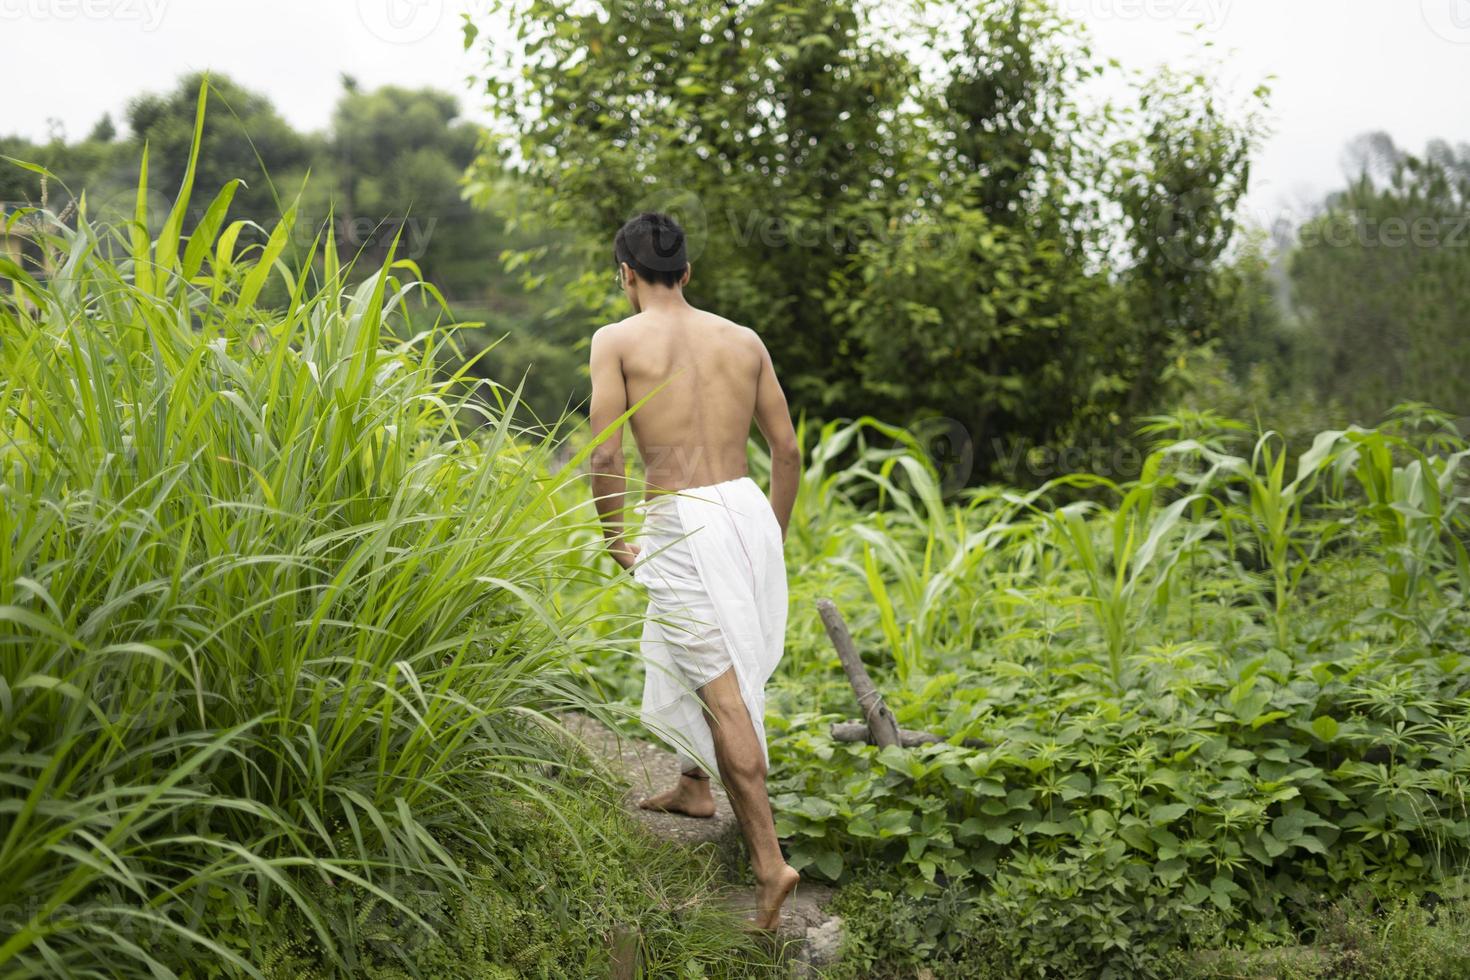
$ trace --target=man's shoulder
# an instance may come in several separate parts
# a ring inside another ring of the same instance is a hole
[[[757,333],[751,328],[725,317],[706,311],[700,311],[706,316],[720,329],[725,331],[743,345],[749,346],[752,350],[759,350],[763,348],[763,343]]]
[[[618,346],[628,335],[630,331],[636,329],[637,314],[622,320],[610,322],[594,330],[591,340],[594,345],[606,348]]]

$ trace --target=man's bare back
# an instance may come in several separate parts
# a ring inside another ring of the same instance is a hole
[[[763,344],[752,330],[686,304],[682,308],[647,310],[606,328],[609,342],[619,353],[627,403],[631,405],[651,396],[629,421],[643,462],[649,491],[675,490],[733,480],[747,474],[747,445],[764,381],[772,395],[778,388]],[[769,414],[785,409],[769,397]]]

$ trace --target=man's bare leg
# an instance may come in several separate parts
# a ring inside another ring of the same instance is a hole
[[[675,813],[692,817],[706,818],[714,816],[715,804],[710,785],[710,777],[698,765],[683,771],[675,788],[660,794],[646,798],[638,804],[641,809]]]
[[[727,793],[751,854],[753,869],[757,881],[755,927],[772,931],[779,923],[781,906],[799,881],[799,873],[785,862],[779,846],[766,788],[766,762],[732,668],[702,687],[699,692],[708,710],[717,764]]]

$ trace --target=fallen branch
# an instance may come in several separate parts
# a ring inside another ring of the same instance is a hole
[[[875,744],[882,746],[901,744],[897,723],[869,676],[861,660],[844,619],[831,600],[824,598],[817,601],[818,611],[857,698],[858,705]]]
[[[873,742],[869,728],[865,723],[853,721],[833,723],[830,728],[830,735],[836,742]],[[905,748],[941,743],[946,741],[944,737],[929,732],[905,729],[898,729],[898,744]],[[967,738],[961,743],[967,747],[984,748],[989,744],[979,739]]]

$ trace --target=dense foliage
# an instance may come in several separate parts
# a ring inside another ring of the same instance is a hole
[[[875,411],[890,419],[813,425],[791,539],[792,635],[771,695],[772,797],[790,858],[807,876],[840,883],[852,977],[933,967],[956,977],[1187,975],[1203,950],[1314,940],[1328,958],[1282,975],[1456,976],[1470,949],[1460,911],[1470,850],[1470,456],[1462,423],[1415,403],[1373,428],[1328,421],[1416,397],[1463,412],[1466,154],[1439,144],[1411,158],[1380,139],[1363,144],[1361,176],[1306,222],[1285,270],[1235,226],[1255,132],[1198,79],[1164,73],[1103,120],[1080,112],[1077,91],[1105,71],[1044,1],[935,4],[947,29],[893,25],[890,8],[860,0],[665,4],[515,0],[504,5],[524,44],[491,74],[505,139],[486,147],[442,93],[346,88],[329,133],[296,134],[267,101],[221,78],[209,84],[231,111],[202,119],[196,78],[132,104],[125,139],[107,122],[81,143],[0,141],[0,151],[45,162],[0,176],[0,199],[46,201],[44,210],[7,214],[23,256],[0,274],[0,975],[555,976],[606,974],[611,938],[629,931],[652,975],[766,976],[774,966],[710,906],[711,869],[636,836],[604,783],[552,736],[551,710],[638,698],[638,596],[612,572],[565,433],[516,426],[524,397],[551,420],[580,397],[586,319],[616,316],[607,243],[617,222],[642,205],[674,210],[696,235],[694,299],[760,329],[797,404],[824,418]],[[908,751],[833,741],[827,723],[857,713],[812,606],[817,596],[836,598],[902,725],[939,732],[945,743]],[[1142,412],[1178,401],[1189,408],[1143,426],[1151,453],[1089,461]],[[446,290],[491,324],[533,324],[500,343],[446,327]],[[954,493],[988,468],[1013,482]],[[1381,929],[1343,911],[1386,909]],[[1222,407],[1288,434],[1225,421]]]
[[[943,504],[932,472],[913,464],[912,447],[868,451],[854,469],[809,475],[792,576],[801,597],[837,596],[901,724],[944,734],[952,743],[914,750],[833,743],[822,722],[853,713],[839,689],[813,697],[812,686],[837,672],[808,608],[795,611],[807,628],[793,639],[777,709],[775,800],[794,861],[829,879],[877,861],[893,868],[897,889],[960,901],[1014,940],[1004,951],[1017,972],[1108,964],[1125,976],[1156,964],[1162,950],[1226,938],[1285,941],[1319,903],[1361,886],[1382,899],[1450,891],[1470,852],[1465,786],[1470,755],[1470,603],[1470,451],[1442,416],[1413,414],[1383,429],[1327,432],[1290,469],[1272,434],[1243,445],[1232,430],[1162,444],[1130,485],[1084,476],[1065,478],[1036,493],[974,492],[965,503]],[[1066,488],[1102,491],[1103,502],[1052,502]],[[886,507],[870,514],[849,504],[876,489]],[[830,429],[816,457],[857,435]]]
[[[473,213],[460,191],[463,172],[476,154],[478,127],[460,117],[457,101],[446,93],[389,86],[368,92],[346,77],[328,130],[316,134],[295,131],[267,98],[219,74],[208,77],[216,105],[205,126],[195,166],[199,186],[216,188],[238,179],[231,213],[253,223],[242,230],[243,241],[254,241],[300,195],[294,231],[286,255],[300,266],[317,234],[330,232],[341,255],[358,256],[361,275],[382,266],[391,246],[398,257],[413,259],[422,274],[452,299],[480,304],[514,294],[513,278],[501,268],[500,251],[529,246],[536,238],[511,232],[494,210]],[[39,144],[0,135],[0,154],[42,165],[55,177],[47,187],[38,173],[12,167],[0,168],[0,201],[46,205],[59,214],[85,192],[94,219],[117,224],[131,218],[142,149],[149,147],[151,207],[165,212],[189,164],[200,73],[189,73],[167,92],[140,94],[129,103],[125,136],[107,128],[75,143],[58,138]],[[196,202],[190,219],[199,218],[203,202]]]
[[[1384,133],[1359,139],[1348,158],[1356,164],[1348,186],[1330,197],[1297,231],[1290,264],[1294,303],[1302,318],[1304,378],[1313,388],[1344,404],[1357,418],[1371,417],[1393,400],[1417,399],[1470,415],[1470,341],[1464,319],[1470,295],[1470,146],[1433,142],[1418,156],[1397,149]]]
[[[869,420],[826,427],[812,446],[787,552],[794,604],[787,653],[772,691],[773,800],[790,858],[809,874],[873,892],[869,909],[909,903],[929,954],[971,956],[998,975],[1144,975],[1173,970],[1177,951],[1229,943],[1274,944],[1312,933],[1321,903],[1362,894],[1381,900],[1457,895],[1470,846],[1465,789],[1470,763],[1470,556],[1470,451],[1444,416],[1414,408],[1384,427],[1323,432],[1301,458],[1288,460],[1273,433],[1253,440],[1226,423],[1180,439],[1177,419],[1154,423],[1160,443],[1132,484],[1071,475],[1027,494],[995,487],[944,500],[936,473],[908,433]],[[832,741],[826,723],[858,714],[813,607],[816,597],[837,599],[901,725],[940,733],[947,743],[910,750]],[[907,956],[903,943],[880,934],[867,940],[872,957]]]
[[[1100,113],[1083,112],[1079,91],[1107,71],[1050,3],[1027,0],[891,8],[856,0],[585,4],[574,0],[515,0],[497,6],[518,32],[518,51],[494,31],[488,87],[503,139],[475,167],[492,175],[514,166],[544,198],[544,213],[581,237],[559,258],[563,285],[595,321],[617,315],[608,279],[611,234],[632,211],[651,206],[675,213],[693,235],[691,298],[762,332],[798,409],[823,417],[869,412],[902,424],[934,415],[959,420],[977,444],[977,472],[992,466],[995,442],[1043,443],[1109,433],[1128,413],[1152,404],[1173,349],[1219,333],[1224,257],[1247,178],[1254,123],[1227,110],[1200,80],[1183,76],[1135,89],[1132,103]]]
[[[711,975],[758,975],[766,959],[701,900],[709,874],[637,837],[558,737],[547,711],[586,704],[571,677],[597,606],[567,598],[605,579],[577,556],[599,532],[560,506],[577,466],[550,475],[554,439],[528,439],[512,427],[513,392],[437,374],[452,335],[438,326],[407,336],[401,309],[416,286],[412,264],[395,259],[348,287],[330,236],[321,241],[320,274],[280,261],[297,212],[289,210],[261,245],[243,246],[225,185],[196,224],[186,223],[194,166],[167,213],[150,212],[145,156],[134,219],[116,230],[46,212],[25,214],[48,275],[40,279],[4,258],[0,271],[17,289],[0,303],[0,976],[507,976],[597,972],[614,924],[639,922],[645,961],[703,964]],[[291,300],[280,310],[258,302],[273,277]]]

